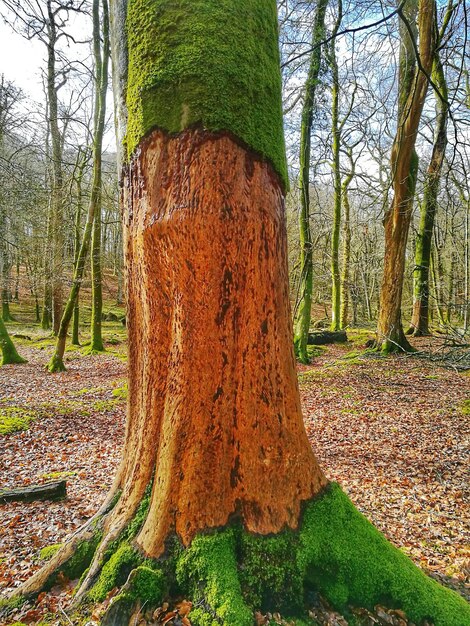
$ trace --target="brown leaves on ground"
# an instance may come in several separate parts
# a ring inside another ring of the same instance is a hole
[[[300,382],[306,428],[314,449],[330,479],[338,481],[348,493],[355,504],[389,539],[429,573],[465,594],[470,572],[470,553],[467,534],[470,524],[468,501],[468,456],[469,417],[462,414],[461,404],[470,397],[470,377],[435,365],[412,356],[381,357],[359,352],[351,353],[351,346],[329,346],[323,355],[301,373]],[[418,346],[428,339],[413,341]]]
[[[455,373],[419,359],[399,356],[387,358],[347,354],[352,347],[331,346],[308,367],[300,367],[300,384],[307,431],[315,451],[331,479],[339,481],[359,508],[398,546],[423,568],[462,592],[469,576],[469,555],[464,531],[470,527],[465,502],[467,485],[465,448],[469,418],[460,411],[461,404],[470,398],[470,376]],[[61,542],[88,519],[98,507],[110,486],[117,463],[123,434],[125,402],[115,402],[112,389],[122,385],[126,366],[118,359],[108,354],[78,358],[70,362],[66,373],[50,375],[43,369],[48,357],[38,349],[24,350],[28,365],[0,367],[0,406],[12,405],[38,410],[38,418],[27,431],[2,437],[0,441],[0,472],[3,486],[10,487],[50,480],[59,473],[68,480],[68,499],[61,502],[10,503],[0,506],[0,593],[10,592],[42,565],[38,554],[42,547]],[[37,607],[21,609],[12,615],[12,620],[34,623],[47,614],[60,618],[71,600],[71,583],[64,581],[41,598]],[[276,614],[282,624],[289,624]],[[178,615],[177,620],[190,617]]]

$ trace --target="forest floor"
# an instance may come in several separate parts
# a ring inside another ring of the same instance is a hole
[[[307,431],[314,449],[330,479],[340,482],[355,504],[393,542],[427,572],[469,597],[470,552],[468,547],[469,509],[465,499],[470,403],[470,377],[416,357],[397,356],[385,358],[362,352],[368,334],[362,331],[350,332],[351,342],[319,349],[311,366],[299,366],[299,379]],[[101,355],[86,356],[82,348],[67,352],[67,373],[50,375],[44,369],[53,348],[50,339],[16,339],[19,352],[29,360],[25,365],[0,368],[0,473],[3,487],[35,484],[61,478],[67,479],[67,500],[58,502],[9,503],[0,506],[0,594],[9,593],[41,566],[44,547],[61,542],[91,516],[105,497],[117,465],[124,429],[125,407],[125,339],[119,325],[107,324],[108,351]],[[44,597],[38,606],[18,610],[11,619],[33,624],[46,616],[60,618],[70,599],[71,586],[65,583]],[[16,424],[27,429],[1,435],[2,424]],[[428,346],[430,339],[415,342],[420,349]]]

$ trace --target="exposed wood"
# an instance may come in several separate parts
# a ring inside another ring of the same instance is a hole
[[[270,165],[259,160],[228,136],[188,129],[176,138],[156,130],[140,146],[124,185],[124,206],[129,342],[129,416],[122,469],[123,494],[108,525],[119,525],[119,515],[125,515],[131,501],[138,502],[153,473],[155,477],[150,511],[136,542],[148,555],[159,556],[169,533],[175,530],[186,545],[199,530],[222,526],[234,515],[240,515],[247,530],[266,534],[297,525],[302,502],[317,493],[326,483],[306,437],[301,414],[292,343],[283,194],[281,186]]]

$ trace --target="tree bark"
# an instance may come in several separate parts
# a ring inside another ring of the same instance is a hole
[[[312,291],[313,287],[313,245],[310,226],[310,188],[311,132],[312,132],[315,96],[321,61],[321,42],[325,34],[325,18],[328,0],[319,0],[316,10],[312,38],[312,52],[306,84],[301,121],[300,160],[299,188],[301,204],[299,223],[300,247],[300,299],[294,320],[294,345],[297,358],[304,363],[308,363],[307,343],[311,320]]]
[[[384,268],[380,296],[380,307],[377,330],[377,346],[385,352],[398,351],[409,351],[413,349],[405,337],[402,325],[401,308],[407,242],[411,218],[418,166],[418,159],[415,149],[416,136],[428,87],[428,78],[417,66],[413,42],[419,38],[419,54],[422,67],[429,76],[435,52],[436,34],[434,30],[435,5],[434,0],[419,0],[419,12],[416,0],[405,3],[400,24],[401,41],[399,79],[398,127],[393,146],[391,158],[394,198],[384,220],[385,240]],[[405,19],[412,33],[409,32],[403,18]],[[416,29],[416,16],[419,25]]]

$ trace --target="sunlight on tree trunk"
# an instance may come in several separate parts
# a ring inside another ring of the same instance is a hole
[[[431,71],[435,46],[434,17],[435,5],[433,0],[419,0],[419,10],[417,0],[405,3],[403,14],[412,32],[411,36],[402,20],[400,20],[401,46],[400,53],[398,127],[392,149],[391,162],[394,195],[392,203],[384,218],[385,243],[384,269],[380,297],[380,307],[377,331],[377,345],[383,352],[404,351],[411,351],[412,347],[407,340],[402,327],[401,306],[405,265],[406,249],[418,169],[418,157],[415,150],[415,143],[422,111],[428,87],[428,78],[417,66],[413,42],[419,38],[419,52],[422,66],[427,73]],[[416,29],[416,17],[418,25]]]

